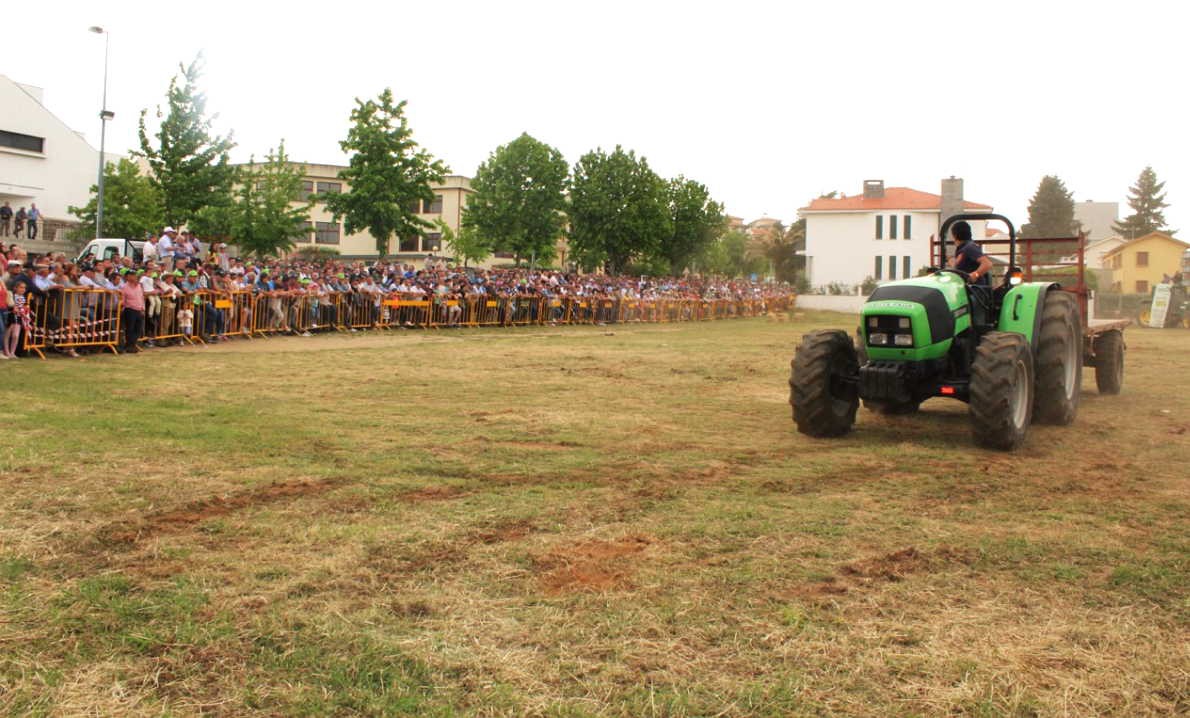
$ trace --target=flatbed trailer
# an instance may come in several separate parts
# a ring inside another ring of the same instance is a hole
[[[1055,282],[1061,290],[1076,295],[1081,319],[1083,346],[1083,366],[1096,369],[1096,382],[1101,393],[1118,394],[1122,386],[1125,345],[1122,331],[1132,323],[1129,319],[1096,320],[1089,317],[1090,292],[1086,282],[1085,252],[1087,235],[1082,233],[1073,237],[1041,238],[1017,238],[1016,266],[1023,274],[1023,282]],[[1008,269],[1010,239],[1005,238],[985,238],[978,241],[982,251],[994,261],[996,273],[1003,275]],[[940,266],[941,248],[936,236],[931,238],[931,258],[934,266]]]

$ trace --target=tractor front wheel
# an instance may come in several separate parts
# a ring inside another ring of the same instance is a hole
[[[1124,375],[1124,355],[1125,349],[1122,332],[1113,330],[1104,333],[1097,337],[1094,344],[1096,384],[1100,394],[1115,395],[1121,393]]]
[[[1031,350],[1028,342],[1023,335],[1006,332],[989,332],[984,336],[977,349],[971,372],[969,411],[975,443],[986,447],[1003,450],[1014,450],[1024,441],[1032,415],[1034,388],[1034,368]]]
[[[1040,423],[1066,425],[1072,423],[1077,413],[1081,389],[1082,371],[1082,338],[1080,314],[1075,296],[1068,292],[1053,289],[1044,296],[1036,362],[1037,381],[1034,408],[1034,420]]]
[[[854,424],[859,402],[857,381],[859,366],[855,348],[848,334],[841,330],[818,330],[805,335],[791,363],[790,396],[793,418],[799,432],[815,437],[837,437],[848,433]]]

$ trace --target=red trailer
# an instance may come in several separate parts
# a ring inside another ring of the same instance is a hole
[[[1073,237],[1047,238],[1017,238],[1016,262],[1025,282],[1056,282],[1062,290],[1076,294],[1082,321],[1083,349],[1083,366],[1095,368],[1097,387],[1102,394],[1118,394],[1122,388],[1125,346],[1122,330],[1131,323],[1129,319],[1109,320],[1096,320],[1089,317],[1089,289],[1085,280],[1085,258],[1086,234]],[[1010,239],[991,237],[978,240],[979,245],[996,266],[995,274],[1001,279],[1008,269]],[[937,237],[931,237],[931,264],[938,266],[942,254]]]

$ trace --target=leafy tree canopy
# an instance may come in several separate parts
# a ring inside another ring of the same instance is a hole
[[[137,164],[130,159],[124,158],[115,163],[106,164],[104,170],[105,193],[104,216],[104,234],[111,237],[131,239],[143,239],[147,234],[160,231],[164,225],[164,215],[160,191],[149,178],[141,173]],[[94,236],[98,190],[97,185],[91,185],[91,200],[82,207],[69,207],[68,211],[79,219],[87,236]]]
[[[314,201],[323,202],[336,219],[343,218],[345,233],[350,234],[366,230],[375,238],[378,254],[382,257],[387,256],[391,239],[415,237],[434,225],[420,217],[412,205],[416,202],[433,202],[432,185],[441,183],[450,169],[415,142],[404,111],[406,100],[395,104],[391,89],[386,88],[375,100],[357,100],[351,115],[352,125],[340,146],[350,157],[348,167],[340,171],[339,178],[350,185],[343,193],[324,193],[313,196]]]
[[[569,168],[560,151],[523,133],[510,143],[497,148],[477,170],[471,186],[477,191],[464,210],[464,224],[474,230],[483,247],[514,254],[518,262],[524,258],[535,257],[537,261],[547,262],[553,257],[557,240],[562,235],[565,224],[566,192],[569,185]]]
[[[712,200],[707,187],[697,182],[680,176],[668,182],[666,193],[670,223],[670,232],[662,242],[661,255],[668,261],[670,272],[676,275],[688,268],[695,257],[723,233],[725,219],[722,205]]]
[[[589,270],[602,265],[609,273],[620,273],[634,257],[649,258],[657,255],[664,241],[672,232],[665,181],[650,169],[645,159],[618,146],[610,154],[598,149],[586,153],[574,167],[572,183],[570,219],[570,243],[573,254],[578,263]]]
[[[171,81],[167,95],[167,110],[157,107],[156,116],[162,121],[158,130],[150,139],[146,124],[147,109],[142,111],[139,123],[140,150],[134,154],[145,158],[151,169],[151,181],[161,194],[165,221],[176,226],[183,224],[205,207],[226,203],[235,177],[234,167],[229,164],[228,153],[235,145],[230,135],[225,137],[212,135],[212,117],[206,116],[206,97],[198,88],[201,71],[201,55],[187,66],[180,66],[182,82],[176,75]]]

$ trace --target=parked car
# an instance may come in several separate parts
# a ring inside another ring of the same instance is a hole
[[[144,241],[122,239],[118,238],[98,238],[90,241],[82,250],[76,259],[76,263],[82,262],[89,254],[93,261],[110,260],[117,261],[123,257],[130,257],[139,264],[143,258]]]

